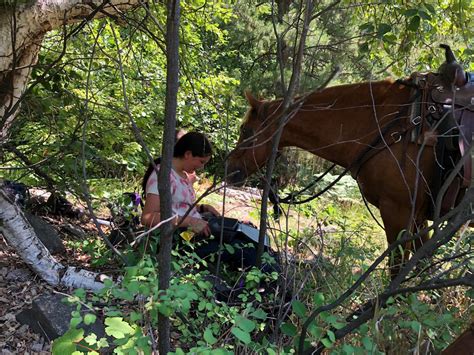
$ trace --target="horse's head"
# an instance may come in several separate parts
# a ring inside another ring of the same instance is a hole
[[[280,101],[268,102],[270,101],[260,101],[253,97],[250,93],[246,92],[246,96],[250,106],[240,128],[240,136],[236,148],[230,153],[228,161],[228,174],[227,181],[232,184],[239,185],[243,184],[246,178],[255,172],[265,164],[271,152],[273,134],[276,128],[276,118],[279,113]]]

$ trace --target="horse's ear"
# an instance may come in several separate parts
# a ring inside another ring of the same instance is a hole
[[[245,95],[250,106],[255,109],[259,109],[257,108],[261,105],[261,101],[257,100],[250,92],[251,91],[245,91]]]

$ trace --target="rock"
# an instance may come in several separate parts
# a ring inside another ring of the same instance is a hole
[[[58,194],[51,194],[47,200],[46,205],[50,213],[55,215],[71,217],[72,218],[80,218],[84,213],[84,209],[76,207],[69,201],[64,197]]]
[[[1,182],[1,187],[6,193],[10,198],[13,201],[19,206],[24,207],[29,197],[28,187],[24,184],[13,181],[5,180]]]
[[[22,324],[26,324],[30,326],[31,330],[41,335],[48,340],[53,340],[63,335],[69,328],[71,318],[71,312],[75,311],[77,306],[67,304],[62,301],[64,296],[56,294],[46,294],[35,299],[32,304],[32,308],[23,311],[16,315],[17,321]],[[86,326],[82,323],[78,326],[85,329],[85,334],[95,333],[98,338],[105,337],[105,330],[103,324],[97,319],[94,324]]]
[[[87,235],[85,231],[81,228],[77,226],[75,226],[69,223],[66,223],[61,227],[62,229],[63,230],[69,234],[82,240],[83,239],[85,239]]]
[[[41,352],[43,349],[43,343],[34,343],[31,347],[31,351],[34,352]]]
[[[32,273],[27,269],[22,268],[20,269],[14,269],[8,272],[5,278],[8,281],[17,281],[22,282],[30,280],[32,277]]]
[[[66,250],[58,233],[56,229],[39,217],[32,214],[26,212],[25,216],[29,222],[32,226],[35,232],[44,245],[49,250],[51,254],[61,253],[65,253]]]

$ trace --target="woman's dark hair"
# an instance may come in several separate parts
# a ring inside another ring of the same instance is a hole
[[[189,132],[182,136],[176,143],[174,147],[174,152],[173,157],[184,157],[186,151],[190,151],[194,157],[209,157],[212,153],[212,147],[208,139],[204,134],[197,132]]]
[[[185,134],[175,142],[173,157],[178,158],[184,157],[186,151],[191,151],[192,155],[196,157],[206,157],[211,156],[212,152],[212,146],[207,137],[203,134],[199,132],[190,132]],[[144,175],[142,182],[142,196],[146,198],[146,186],[148,179],[154,170],[153,166],[154,165],[150,164],[147,169]],[[155,165],[159,165],[161,162],[161,157],[159,157],[154,160]],[[178,130],[177,133],[178,136]]]

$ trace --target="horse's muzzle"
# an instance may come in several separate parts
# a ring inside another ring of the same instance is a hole
[[[229,168],[226,177],[226,182],[231,185],[239,187],[243,185],[247,177],[246,173],[245,173],[244,169],[233,168]]]

